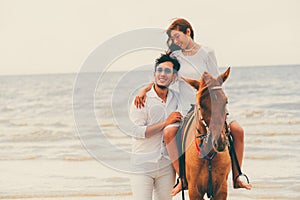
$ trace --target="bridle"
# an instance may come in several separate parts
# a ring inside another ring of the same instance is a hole
[[[195,117],[196,122],[199,122],[200,120],[200,126],[204,127],[204,128],[203,132],[199,127],[198,123],[197,123],[196,128],[197,135],[195,135],[195,139],[200,139],[199,146],[202,145],[203,142],[207,143],[209,138],[210,138],[211,132],[208,124],[203,117],[201,113],[201,108],[200,104],[196,104],[195,107],[194,113],[196,118]],[[208,92],[208,94],[212,94],[210,93],[218,90],[222,90],[222,86],[215,86],[210,88],[207,86],[202,89],[203,90],[197,91],[197,94],[201,93],[203,98],[205,90],[209,91]],[[226,119],[224,123],[226,124]],[[226,129],[227,131],[227,127],[226,125]]]

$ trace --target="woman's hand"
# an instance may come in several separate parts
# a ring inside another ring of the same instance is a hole
[[[146,98],[146,91],[144,94],[136,96],[134,102],[134,103],[137,108],[141,108],[145,106],[144,105]]]
[[[152,81],[149,85],[142,89],[141,90],[137,96],[135,97],[134,104],[137,107],[135,108],[140,108],[144,107],[144,106],[146,99],[146,93],[151,90],[151,89],[154,84]]]

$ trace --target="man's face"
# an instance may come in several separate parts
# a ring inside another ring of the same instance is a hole
[[[167,88],[171,84],[175,77],[175,74],[173,72],[173,63],[168,61],[168,62],[161,63],[157,66],[155,71],[154,74],[155,81],[158,86],[162,88]]]

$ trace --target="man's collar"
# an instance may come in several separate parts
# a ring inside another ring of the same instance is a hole
[[[155,85],[153,85],[149,92],[147,94],[148,97],[158,97],[159,98],[154,88]]]
[[[154,88],[155,84],[154,84],[150,90],[149,92],[148,90],[147,97],[151,97],[154,98],[155,97],[161,99],[157,94]],[[172,92],[170,92],[170,88],[167,95],[167,100],[170,96],[171,98],[173,97],[169,95],[172,95]]]

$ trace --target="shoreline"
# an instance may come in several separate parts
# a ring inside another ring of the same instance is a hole
[[[0,196],[0,199],[39,199],[43,198],[52,199],[62,199],[66,198],[70,199],[75,198],[81,198],[79,199],[86,198],[103,198],[107,199],[107,197],[110,198],[120,198],[124,199],[124,197],[131,197],[133,193],[129,192],[127,193],[118,193],[114,194],[106,193],[89,193],[83,194],[79,193],[59,194],[41,194],[23,195],[14,195]]]
[[[0,162],[0,169],[2,176],[0,182],[1,188],[0,199],[29,200],[123,200],[132,200],[132,196],[128,174],[121,173],[105,167],[95,160],[87,161],[69,161],[47,160],[6,160]],[[241,199],[245,200],[256,199],[297,199],[297,191],[299,191],[300,185],[298,177],[294,177],[293,171],[282,166],[274,168],[268,168],[268,170],[257,170],[262,169],[266,166],[277,166],[278,160],[274,159],[251,160],[245,159],[244,166],[244,170],[250,178],[253,188],[251,191],[243,190],[236,190],[232,188],[232,178],[230,173],[228,179],[228,199],[236,200]],[[296,169],[297,164],[292,160],[293,156],[288,159],[296,166],[291,166],[291,169]],[[282,175],[273,176],[276,170],[281,170]],[[181,193],[180,193],[172,200],[181,200]],[[188,194],[185,190],[186,198],[188,200]]]

